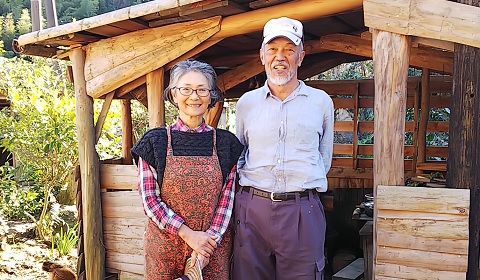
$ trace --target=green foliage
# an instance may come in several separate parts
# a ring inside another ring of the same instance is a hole
[[[67,82],[64,64],[57,64],[50,60],[44,59],[31,58],[31,62],[20,58],[10,59],[0,58],[0,74],[3,78],[0,82],[0,88],[6,92],[11,105],[0,111],[0,145],[15,155],[16,160],[24,169],[33,173],[33,177],[43,191],[44,199],[42,212],[36,223],[38,232],[41,238],[45,238],[44,234],[43,221],[47,212],[51,192],[62,188],[68,181],[68,176],[77,164],[78,156],[75,120],[75,104],[71,86]]]
[[[69,254],[76,246],[79,238],[77,234],[78,224],[78,223],[73,227],[68,229],[65,233],[62,226],[59,233],[56,234],[53,238],[52,247],[55,247],[59,253],[60,256],[64,256]]]
[[[7,164],[0,166],[0,212],[9,220],[22,220],[26,219],[31,215],[37,216],[41,213],[42,207],[41,200],[42,202],[43,196],[42,191],[35,185],[31,186],[28,184],[22,185],[15,180],[15,174],[17,170]]]

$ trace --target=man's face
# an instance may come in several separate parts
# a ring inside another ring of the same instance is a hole
[[[294,78],[296,79],[292,82],[296,82],[297,70],[301,64],[306,53],[301,49],[301,45],[297,46],[287,38],[283,37],[279,37],[274,39],[268,43],[264,45],[260,52],[260,56],[262,63],[265,67],[266,74],[269,81],[271,83],[278,86],[282,86],[287,84]]]

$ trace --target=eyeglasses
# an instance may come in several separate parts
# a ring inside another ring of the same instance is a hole
[[[180,93],[181,94],[185,96],[190,96],[194,91],[198,96],[202,97],[206,97],[209,96],[212,91],[212,90],[206,88],[194,89],[193,89],[189,87],[174,87],[174,89],[178,89]]]

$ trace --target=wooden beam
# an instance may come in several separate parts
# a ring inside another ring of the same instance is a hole
[[[473,47],[457,44],[455,46],[455,74],[453,84],[453,93],[451,99],[451,111],[450,120],[451,124],[449,134],[449,150],[447,180],[447,187],[470,189],[470,200],[469,239],[467,279],[478,279],[478,275],[480,236],[480,143],[480,70],[479,62],[480,60],[480,51],[478,47]],[[461,0],[461,2],[470,3],[477,7],[469,6],[475,12],[480,5],[480,0],[467,1]]]
[[[193,48],[217,32],[220,28],[220,16],[208,19],[193,21],[133,32],[89,44],[86,48],[87,57],[86,58],[85,75],[87,82],[87,91],[90,96],[97,98],[154,70],[159,68]]]
[[[262,64],[259,55],[257,58],[250,61],[242,65],[237,67],[234,69],[224,73],[218,77],[217,81],[218,85],[222,92],[224,92],[232,88],[242,82],[247,80],[256,75],[264,71],[264,67]]]
[[[122,163],[125,165],[129,165],[133,164],[132,156],[130,152],[133,146],[132,129],[131,101],[129,100],[122,100],[122,138]]]
[[[99,139],[101,135],[102,130],[110,107],[115,93],[114,91],[113,91],[108,94],[107,94],[103,104],[102,108],[95,126],[95,144],[97,144]]]
[[[224,102],[217,102],[217,103],[214,108],[211,108],[207,113],[205,119],[207,123],[208,124],[213,127],[217,127],[221,116],[222,115]]]
[[[127,94],[133,90],[137,88],[146,83],[146,76],[144,75],[120,87],[115,91],[116,97],[120,98],[121,97]]]
[[[372,57],[372,44],[370,40],[365,40],[358,36],[342,34],[333,34],[324,36],[320,39],[322,48],[334,51],[353,54],[368,57]],[[453,73],[453,53],[437,50],[426,50],[417,48],[413,48],[410,53],[410,65],[416,67],[432,69],[437,72],[450,74]]]
[[[430,91],[430,71],[427,69],[422,69],[422,76],[421,99],[421,110],[419,127],[418,136],[418,154],[417,163],[424,163],[426,160],[426,136],[429,117],[430,107],[430,100],[431,96]]]
[[[178,58],[169,63],[166,68],[168,70],[172,67],[179,61],[194,57],[200,52],[224,39],[229,37],[257,32],[262,30],[265,23],[270,19],[284,16],[294,18],[300,21],[306,21],[337,13],[343,12],[362,7],[363,1],[359,0],[342,1],[332,0],[320,1],[300,0],[256,10],[226,17],[222,21],[221,30],[207,40]],[[259,49],[261,43],[259,42]]]
[[[374,196],[377,197],[377,190],[379,185],[396,186],[405,185],[404,146],[407,86],[411,39],[405,36],[378,30],[373,30],[372,34],[373,42],[374,83],[375,83],[374,131],[375,133],[373,166],[374,170]],[[373,253],[374,257],[373,270],[376,276],[375,266],[377,261],[376,234],[373,241],[374,243]],[[378,216],[378,210],[376,206],[374,209],[374,217]],[[374,232],[376,232],[377,224],[377,220],[374,218]]]
[[[147,94],[148,104],[148,109],[150,129],[158,127],[165,127],[165,104],[163,96],[164,84],[164,68],[160,68],[147,74],[146,79]]]
[[[477,31],[480,30],[480,22],[479,17],[480,11],[480,7],[473,6],[449,1],[427,0],[401,0],[397,1],[381,0],[365,0],[363,2],[365,26],[369,27],[405,35],[410,35],[447,41],[463,44],[476,47],[480,47],[480,38]]]
[[[20,46],[26,45],[65,35],[87,30],[106,25],[140,17],[166,10],[175,8],[180,6],[203,1],[201,0],[184,0],[180,1],[176,0],[164,0],[160,1],[154,1],[132,6],[126,8],[95,16],[87,18],[77,21],[61,25],[54,28],[50,28],[37,32],[33,32],[22,35],[18,38]]]
[[[79,150],[79,158],[81,175],[82,193],[82,212],[84,248],[85,264],[86,268],[86,279],[105,279],[105,249],[103,242],[102,205],[101,206],[100,188],[99,159],[95,147],[95,139],[93,99],[87,95],[86,88],[86,82],[84,74],[85,53],[79,47],[71,51],[70,59],[73,64],[74,83],[76,103],[77,130]]]

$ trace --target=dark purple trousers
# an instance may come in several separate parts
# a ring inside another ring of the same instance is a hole
[[[240,188],[235,197],[234,243],[232,276],[233,280],[323,280],[323,272],[325,264],[324,247],[326,225],[324,209],[318,196],[312,192],[303,198],[298,195],[295,199],[281,202],[274,202],[270,199],[252,195],[252,187],[249,192],[245,192]]]

